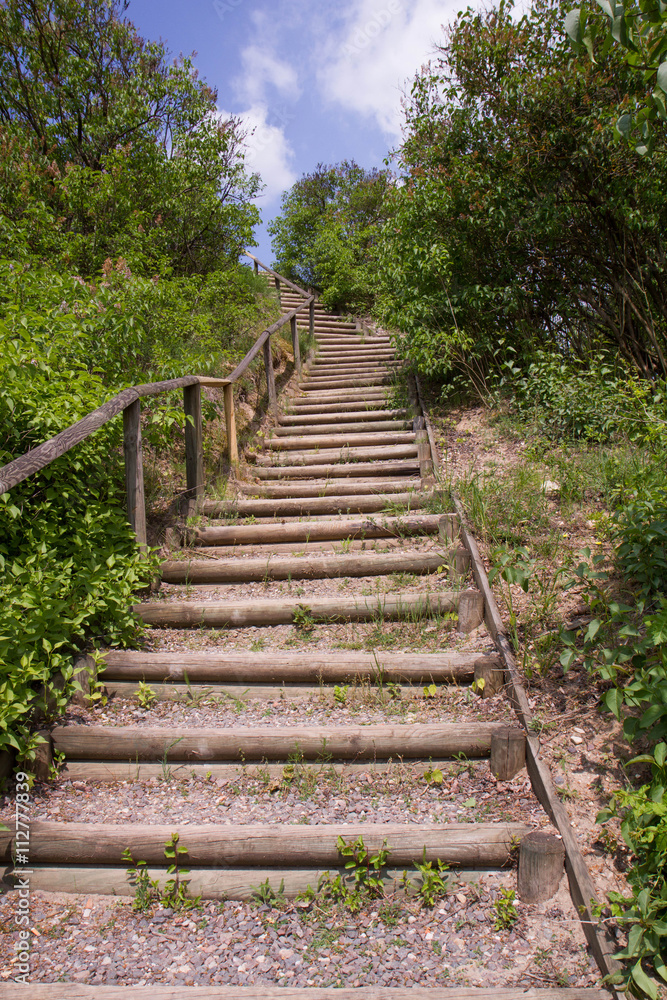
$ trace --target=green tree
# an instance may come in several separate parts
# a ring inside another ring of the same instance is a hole
[[[269,226],[277,269],[292,279],[320,290],[324,303],[334,308],[366,308],[373,299],[374,287],[372,263],[380,223],[385,219],[385,196],[390,185],[390,173],[385,170],[366,170],[352,161],[345,161],[335,166],[319,165],[312,174],[305,175],[283,196],[280,215]]]
[[[574,59],[562,27],[565,11],[559,0],[538,0],[522,18],[513,18],[510,3],[483,13],[468,9],[453,25],[435,66],[417,77],[407,111],[406,138],[397,156],[403,179],[390,196],[391,216],[380,239],[380,317],[402,331],[402,350],[425,370],[442,376],[456,366],[475,367],[482,378],[499,357],[528,360],[537,346],[585,361],[598,352],[617,354],[644,373],[667,372],[667,295],[663,233],[667,223],[664,137],[659,137],[653,161],[639,160],[626,146],[615,141],[607,124],[623,100],[635,97],[641,82],[612,47],[595,64]]]
[[[145,41],[124,14],[128,4],[115,0],[6,0],[0,8],[0,115],[4,138],[0,150],[10,155],[5,174],[14,167],[18,146],[31,157],[33,190],[39,188],[38,202],[59,220],[65,262],[87,274],[98,271],[106,257],[123,252],[135,269],[148,273],[168,266],[182,274],[202,272],[236,259],[243,246],[252,243],[252,229],[259,218],[251,200],[258,190],[258,177],[246,175],[243,157],[243,133],[238,119],[220,120],[216,107],[216,94],[199,77],[189,58],[171,62],[163,44]],[[42,222],[32,207],[34,224],[26,230],[33,250],[43,250]]]

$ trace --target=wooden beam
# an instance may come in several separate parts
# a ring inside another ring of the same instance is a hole
[[[291,319],[291,333],[293,348],[295,368],[300,379],[302,375],[302,368],[300,352],[299,335],[297,327],[297,319],[295,315]]]
[[[204,492],[203,445],[201,391],[201,387],[198,383],[184,388],[185,440],[187,497],[198,499]]]
[[[422,535],[433,535],[438,533],[440,515],[406,514],[402,516],[381,515],[377,517],[306,522],[291,522],[280,524],[248,524],[195,528],[190,535],[194,545],[228,545],[281,542],[307,542],[320,540],[400,538]],[[209,502],[202,505],[205,514],[221,513],[226,507]],[[249,513],[261,513],[263,507],[243,508]],[[407,494],[412,501],[420,499],[413,494]],[[250,500],[243,503],[258,503]],[[314,498],[324,500],[329,498]]]
[[[270,338],[267,338],[263,346],[265,370],[266,374],[269,411],[274,420],[277,421],[278,413],[276,387]]]
[[[227,451],[229,463],[233,471],[237,470],[239,462],[238,447],[234,405],[234,388],[232,383],[224,387],[224,404],[227,440]]]
[[[504,865],[508,862],[513,842],[524,837],[531,830],[524,823],[404,824],[318,824],[300,827],[296,837],[294,825],[245,825],[189,824],[181,828],[180,845],[188,849],[182,860],[189,866],[279,867],[338,866],[342,862],[337,843],[339,835],[349,842],[363,835],[365,847],[375,852],[386,842],[390,863],[396,866],[436,860],[465,867]],[[31,864],[121,864],[124,850],[129,847],[134,857],[159,866],[165,864],[164,847],[179,824],[79,823],[33,820],[31,824],[30,851]],[[0,834],[4,862],[10,862],[14,838],[11,830]]]
[[[585,988],[555,988],[541,989],[522,987],[506,989],[419,987],[411,986],[393,987],[328,988],[273,987],[264,983],[253,987],[220,986],[200,987],[152,985],[143,987],[135,985],[121,986],[83,985],[72,982],[47,984],[31,983],[27,985],[12,982],[0,984],[0,1000],[612,1000],[612,994],[603,989]]]
[[[362,653],[296,653],[228,652],[224,654],[175,652],[168,653],[110,650],[104,654],[99,677],[105,683],[107,679],[184,682],[186,676],[191,683],[223,682],[264,684],[285,683],[351,683],[356,682],[425,684],[469,680],[473,677],[478,664],[499,667],[497,654],[448,652],[429,654],[399,654],[380,651],[374,654]]]
[[[269,884],[276,893],[292,898],[310,888],[316,890],[326,869],[320,868],[292,869],[284,868],[226,869],[190,869],[185,879],[188,884],[188,894],[192,897],[219,900],[256,900],[256,891],[260,885]],[[31,889],[52,892],[76,893],[81,895],[98,894],[123,897],[135,896],[136,888],[129,880],[126,867],[95,867],[72,865],[56,866],[33,866],[30,878]],[[406,888],[403,882],[404,868],[384,869],[381,876],[386,893],[406,895]],[[477,871],[473,869],[451,872],[452,883],[476,881],[489,870]],[[163,887],[170,877],[164,868],[147,868],[148,877]],[[415,893],[421,884],[421,876],[415,871],[408,870],[408,895]],[[243,1000],[247,990],[241,989],[233,994],[234,1000]],[[299,1000],[307,1000],[313,991],[306,989],[299,996]],[[187,999],[191,994],[186,986],[178,996]],[[365,991],[361,992],[354,1000],[362,1000]],[[221,996],[211,991],[211,998]],[[222,995],[228,997],[233,995],[226,991]],[[16,877],[20,877],[20,870],[15,870]],[[158,990],[165,987],[153,987]]]
[[[254,557],[221,559],[173,560],[161,563],[162,582],[176,584],[228,583],[259,582],[264,580],[315,579],[350,577],[383,576],[399,572],[421,575],[441,572],[445,579],[454,560],[453,554],[428,551],[399,551],[386,553],[369,552],[355,553],[341,553],[301,556]]]
[[[139,547],[146,547],[147,543],[146,518],[144,488],[142,439],[141,432],[141,402],[137,398],[123,410],[125,475],[128,519],[136,537]]]
[[[70,725],[53,727],[50,738],[54,750],[64,753],[67,759],[139,761],[286,761],[298,753],[304,760],[369,761],[401,758],[422,760],[434,756],[444,759],[462,754],[471,758],[489,757],[493,732],[506,728],[502,723],[440,723],[436,724],[381,724],[334,726],[270,726],[214,728],[207,727]]]
[[[461,539],[470,552],[474,577],[485,601],[485,619],[487,627],[495,642],[504,667],[508,683],[508,694],[521,724],[527,732],[526,745],[526,765],[534,793],[553,822],[562,838],[566,854],[566,868],[572,900],[580,916],[583,931],[603,975],[612,975],[620,970],[620,963],[612,956],[619,948],[601,918],[595,916],[595,910],[599,902],[596,890],[582,854],[565,807],[558,797],[549,769],[541,757],[539,741],[530,734],[532,715],[509,640],[474,537],[467,525],[465,512],[460,500],[454,495],[453,500],[461,521]]]
[[[381,476],[408,475],[412,476],[419,466],[417,460],[399,460],[359,462],[339,462],[323,465],[301,465],[255,466],[253,471],[256,478],[265,479],[302,478],[300,479],[355,477],[365,474],[371,477]]]
[[[293,624],[299,612],[317,622],[366,621],[376,619],[395,620],[430,617],[453,612],[458,608],[459,593],[439,592],[434,594],[407,594],[377,597],[342,598],[311,598],[304,602],[282,599],[255,601],[221,602],[213,601],[158,602],[135,605],[133,610],[145,624],[160,627],[188,628],[211,627],[217,628]]]

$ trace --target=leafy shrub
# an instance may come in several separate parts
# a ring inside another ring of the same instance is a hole
[[[613,364],[597,359],[588,364],[574,360],[565,360],[555,353],[539,352],[524,373],[511,362],[506,363],[514,401],[522,416],[532,418],[542,432],[552,439],[572,438],[601,442],[608,441],[620,431],[638,433],[645,428],[644,415],[637,407],[633,390],[633,381],[618,372]]]
[[[663,980],[667,982],[667,949],[664,944],[667,939],[667,765],[667,745],[660,741],[651,754],[644,754],[634,758],[631,764],[641,763],[651,765],[652,781],[635,789],[631,788],[616,790],[608,807],[598,814],[597,821],[604,824],[613,817],[621,818],[621,833],[633,856],[633,862],[626,875],[634,893],[629,899],[615,892],[610,894],[611,911],[618,923],[628,931],[627,946],[615,956],[629,963],[627,971],[621,978],[622,984],[655,999],[658,995],[656,984],[645,972],[642,963],[646,961]]]
[[[240,359],[263,317],[273,318],[272,300],[256,296],[257,283],[248,267],[187,278],[150,280],[133,276],[123,261],[109,262],[97,283],[66,272],[60,273],[27,257],[20,261],[0,261],[0,466],[65,429],[125,386],[195,372],[222,374]],[[126,645],[138,639],[138,626],[130,610],[134,593],[150,580],[154,561],[141,557],[126,519],[122,454],[122,422],[119,417],[37,475],[31,476],[0,499],[0,747],[10,745],[25,753],[31,745],[28,724],[35,709],[61,710],[71,693],[72,657],[88,645]],[[174,449],[174,428],[183,426],[181,394],[147,400],[143,407],[144,440],[153,449]]]

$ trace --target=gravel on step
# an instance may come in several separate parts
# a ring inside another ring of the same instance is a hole
[[[522,822],[545,829],[549,821],[533,793],[525,771],[509,782],[497,782],[488,770],[488,761],[441,764],[442,784],[432,784],[424,778],[429,766],[397,763],[391,771],[337,772],[325,765],[313,771],[293,764],[278,778],[261,773],[256,777],[239,772],[227,782],[223,779],[173,775],[168,765],[163,776],[144,780],[100,783],[60,778],[54,785],[35,785],[31,816],[35,820],[58,820],[64,822],[174,824],[314,824],[394,823],[431,823]],[[14,803],[7,796],[0,801],[0,821],[11,822]],[[186,833],[180,838],[187,845]]]
[[[431,909],[422,908],[418,899],[387,898],[366,903],[357,914],[338,907],[324,910],[299,902],[277,907],[241,902],[205,902],[191,910],[180,912],[153,906],[146,912],[133,912],[132,901],[100,896],[70,896],[33,892],[30,902],[30,981],[35,982],[71,982],[103,985],[249,986],[257,984],[297,987],[342,986],[379,986],[542,987],[555,986],[586,987],[599,985],[599,974],[586,949],[581,928],[567,891],[565,877],[557,895],[541,906],[517,905],[518,921],[510,928],[494,929],[500,892],[513,886],[513,874],[484,876],[471,886],[452,882],[450,891]],[[0,980],[10,980],[15,963],[18,938],[16,893],[0,896],[0,925],[4,933],[0,945]]]

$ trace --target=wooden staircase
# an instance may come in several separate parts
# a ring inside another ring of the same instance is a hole
[[[457,516],[448,511],[436,483],[423,413],[388,336],[315,306],[315,356],[284,400],[278,420],[259,441],[229,499],[203,499],[198,519],[162,564],[162,591],[136,608],[156,647],[167,628],[176,651],[107,651],[98,677],[117,700],[135,696],[141,684],[149,684],[159,699],[179,701],[202,697],[233,699],[242,706],[279,699],[334,706],[344,685],[346,699],[361,691],[379,706],[394,698],[411,699],[418,714],[426,685],[475,685],[488,698],[503,687],[503,670],[485,635],[476,644],[465,638],[483,623],[484,599],[471,581],[469,552],[461,543]],[[49,735],[51,752],[65,754],[64,777],[81,782],[147,781],[163,774],[225,780],[260,773],[282,780],[289,768],[364,772],[416,764],[433,770],[456,758],[487,760],[498,779],[510,780],[524,764],[523,733],[510,727],[502,714],[499,722],[404,722],[218,726],[150,724],[131,726],[72,724],[54,726]],[[530,822],[412,823],[398,814],[390,824],[227,825],[212,814],[210,823],[186,825],[180,831],[192,892],[213,899],[247,899],[260,884],[291,896],[317,886],[324,872],[345,870],[339,844],[361,838],[369,850],[388,849],[387,883],[397,889],[403,868],[442,861],[465,878],[507,867]],[[166,818],[162,824],[35,822],[31,834],[32,887],[49,891],[132,894],[122,853],[128,846],[162,884],[167,879],[163,848],[174,827]],[[311,634],[319,624],[445,621],[452,622],[452,647],[431,652],[312,648]],[[290,625],[295,637],[292,648],[268,651],[230,648],[224,636],[231,628],[247,642],[250,628],[265,630]],[[222,637],[214,651],[188,652],[189,636],[201,629],[219,629]],[[300,301],[297,292],[281,290],[281,307],[286,314]],[[405,988],[401,996],[440,997],[449,993]],[[269,596],[244,596],[243,588],[263,583]],[[342,996],[341,990],[304,991],[320,998]],[[603,997],[602,991],[577,990],[577,997]],[[328,594],[316,589],[326,580],[338,582]],[[35,996],[64,996],[41,985]],[[298,317],[299,328],[306,333],[309,320]],[[7,856],[12,835],[3,834]],[[233,996],[211,988],[210,996]]]

